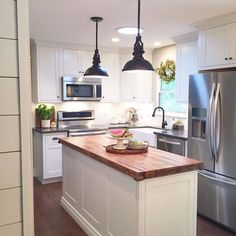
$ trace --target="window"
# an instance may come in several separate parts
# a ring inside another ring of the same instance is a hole
[[[175,98],[175,81],[173,81],[168,84],[165,82],[161,81],[161,90],[159,94],[159,105],[164,108],[166,112],[186,113],[188,108],[187,103],[181,102],[177,102]]]

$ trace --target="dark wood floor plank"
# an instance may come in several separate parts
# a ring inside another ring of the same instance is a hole
[[[35,236],[88,236],[80,227],[67,213],[60,205],[60,199],[62,191],[62,187],[61,182],[57,183],[42,185],[35,178],[34,183],[34,194],[35,226]],[[236,234],[231,232],[220,226],[199,216],[198,215],[197,236],[235,236]]]
[[[64,210],[60,205],[61,189],[61,183],[57,183],[42,185],[36,180],[34,182],[34,195],[35,227],[35,236],[87,236],[87,235],[68,214]]]

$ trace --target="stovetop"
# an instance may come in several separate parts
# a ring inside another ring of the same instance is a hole
[[[75,125],[66,127],[69,131],[70,133],[75,132],[85,132],[100,131],[106,130],[108,129],[107,125]]]

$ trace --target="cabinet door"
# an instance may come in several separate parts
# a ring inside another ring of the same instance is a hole
[[[197,42],[195,41],[191,41],[193,42],[185,43],[177,45],[177,49],[176,70],[176,89],[175,93],[176,97],[176,101],[184,102],[188,102],[189,81],[189,75],[197,73]]]
[[[129,55],[120,55],[120,95],[121,101],[133,101],[135,100],[134,91],[134,86],[133,82],[134,76],[132,72],[131,73],[127,72],[122,72],[122,69],[126,62],[131,59],[131,56]]]
[[[79,51],[80,56],[79,59],[79,67],[81,72],[80,76],[82,76],[86,71],[86,70],[92,66],[93,59],[94,53],[93,51]]]
[[[37,79],[38,87],[38,102],[59,102],[60,100],[60,93],[59,95],[60,87],[59,65],[59,49],[57,48],[42,47],[38,47],[38,75]]]
[[[109,77],[106,77],[102,78],[102,101],[107,102],[115,102],[119,101],[119,55],[114,53],[104,53],[101,55],[102,61],[101,65],[107,70]]]
[[[134,93],[135,101],[138,102],[152,102],[152,75],[154,75],[150,72],[138,72],[134,74],[133,84],[134,82]]]
[[[78,77],[81,71],[81,69],[79,67],[79,54],[77,50],[68,50],[64,49],[63,52],[63,75],[72,76]]]
[[[216,68],[222,65],[228,64],[228,60],[224,59],[228,57],[227,53],[228,41],[228,25],[219,27],[213,29],[205,30],[200,34],[200,69],[204,69],[204,67],[212,67]]]
[[[56,133],[52,135],[45,135],[44,138],[44,178],[51,178],[58,177],[62,176],[62,145],[58,143],[58,138],[64,138],[66,137],[66,133],[60,134],[56,134]]]
[[[230,40],[229,55],[228,53],[229,59],[229,63],[232,64],[234,63],[235,65],[236,61],[236,42],[235,44],[236,40],[236,23],[232,23],[230,26]]]

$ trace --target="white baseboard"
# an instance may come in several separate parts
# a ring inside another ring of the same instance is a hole
[[[61,199],[61,205],[64,209],[76,222],[89,236],[103,236],[79,213],[63,196]]]

